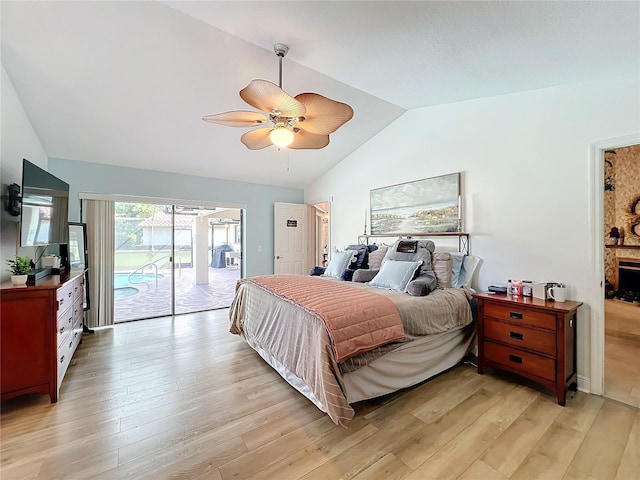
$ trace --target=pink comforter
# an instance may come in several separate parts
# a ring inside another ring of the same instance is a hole
[[[257,277],[239,281],[250,282],[273,293],[281,298],[299,305],[322,320],[327,328],[337,362],[342,362],[349,358],[388,343],[404,340],[404,330],[397,307],[391,299],[364,290],[354,289],[344,283],[332,282],[316,277],[283,274]]]

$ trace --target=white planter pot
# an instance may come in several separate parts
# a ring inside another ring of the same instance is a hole
[[[17,285],[21,285],[26,284],[28,276],[29,275],[26,274],[22,275],[13,275],[11,276],[11,280],[12,284]]]

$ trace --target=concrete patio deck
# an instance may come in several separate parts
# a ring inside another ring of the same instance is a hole
[[[193,281],[193,268],[182,268],[180,273],[176,272],[176,298],[175,314],[180,314],[206,310],[225,308],[229,307],[234,295],[236,283],[240,276],[240,268],[213,268],[209,267],[209,284],[195,285]],[[171,315],[171,275],[169,270],[161,270],[162,278],[158,278],[157,288],[154,280],[132,285],[139,291],[134,295],[114,299],[114,319],[116,323],[153,317]]]

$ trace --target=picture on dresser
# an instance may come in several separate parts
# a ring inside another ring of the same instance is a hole
[[[416,234],[450,232],[462,232],[461,209],[460,172],[451,174],[435,177],[370,190],[370,221],[371,235],[390,234]]]

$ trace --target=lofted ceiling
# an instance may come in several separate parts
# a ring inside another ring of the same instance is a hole
[[[603,2],[303,1],[25,2],[1,1],[2,62],[48,156],[53,157],[257,183],[304,188],[409,109],[640,72],[640,2]],[[355,117],[332,135],[329,146],[320,150],[265,149],[252,152],[239,142],[246,129],[207,124],[200,119],[203,115],[250,108],[237,93],[256,77],[278,82],[278,62],[272,44],[285,42],[291,49],[283,63],[283,89],[289,93],[315,92],[353,106]]]

